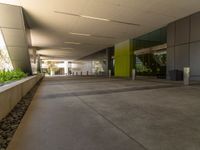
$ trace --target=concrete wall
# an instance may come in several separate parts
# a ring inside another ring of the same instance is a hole
[[[168,47],[167,52],[167,75],[169,71],[174,69],[183,70],[183,67],[190,67],[191,69],[191,80],[200,80],[200,51],[200,12],[181,19],[169,24],[167,28],[167,43]]]
[[[30,74],[32,73],[31,69],[30,60],[28,52],[28,45],[27,36],[25,30],[25,25],[22,10],[22,8],[18,6],[14,6],[0,3],[0,30],[2,31],[8,52],[10,56],[13,66],[15,69],[18,68],[22,69],[23,71]]]
[[[36,75],[34,76],[28,77],[24,79],[8,84],[1,87],[0,88],[0,120],[6,116],[14,107],[21,99],[24,96],[31,90],[31,88],[44,76],[40,75]]]

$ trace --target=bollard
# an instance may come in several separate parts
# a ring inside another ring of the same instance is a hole
[[[76,72],[76,77],[78,74],[78,72]]]
[[[89,74],[87,70],[87,72],[87,77]]]
[[[189,85],[190,77],[190,68],[188,67],[184,67],[184,85]]]
[[[80,74],[82,77],[82,72]]]
[[[109,78],[111,78],[111,70],[109,70]]]
[[[132,68],[132,80],[135,80],[135,75],[136,77],[135,73],[136,73],[134,68],[133,70]]]

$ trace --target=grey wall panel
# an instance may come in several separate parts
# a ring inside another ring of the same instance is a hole
[[[18,46],[27,47],[27,44],[24,30],[16,29],[12,29],[4,28],[3,27],[2,32],[4,36],[5,41],[7,46]]]
[[[167,72],[174,69],[174,62],[175,64],[174,56],[174,47],[169,47],[171,48],[167,48]]]
[[[183,67],[190,67],[191,69],[191,79],[194,80],[200,80],[200,29],[200,12],[197,13],[192,15],[185,18],[179,20],[175,22],[175,35],[173,36],[173,26],[174,22],[168,25],[167,35],[168,33],[167,40],[168,45],[167,56],[167,70],[174,69],[184,70],[183,69]],[[173,51],[174,53],[174,67],[173,64],[173,59],[171,58],[173,55]],[[175,43],[173,43],[174,38],[175,36]]]
[[[26,62],[26,60],[12,60],[13,65],[15,69],[19,69],[26,70],[30,70],[26,68],[29,66],[28,65]]]
[[[191,16],[191,36],[190,41],[192,42],[196,41],[200,41],[200,12]]]
[[[0,22],[0,27],[12,28],[16,28],[20,29],[24,28],[22,15],[21,15],[22,13],[20,7],[9,5],[4,4],[0,4],[0,15],[1,13]]]
[[[175,69],[182,70],[183,70],[184,67],[188,67],[189,65],[189,46],[187,43],[186,45],[182,45],[178,46],[175,47]]]
[[[190,46],[190,58],[191,70],[191,74],[192,76],[196,76],[199,75],[200,77],[200,42],[196,42],[198,43],[192,43]]]
[[[24,62],[20,60],[12,60],[13,66],[15,69],[19,69],[20,68],[21,70]]]
[[[200,76],[192,76],[191,75],[190,80],[195,80],[200,81]]]
[[[184,18],[180,20],[176,21],[176,27],[175,31],[176,29],[175,33],[176,31],[175,41],[175,45],[179,45],[181,44],[188,43],[189,41],[189,33],[190,29],[189,31],[190,23],[190,19],[191,18],[187,17],[185,18]]]
[[[27,58],[25,57],[24,56],[24,52],[26,49],[26,47],[7,47],[9,52],[10,58],[13,60],[23,60]]]
[[[174,46],[175,38],[175,23],[172,23],[168,25],[167,28],[167,43],[168,47],[170,47]]]

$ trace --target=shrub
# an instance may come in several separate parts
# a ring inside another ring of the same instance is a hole
[[[22,71],[18,69],[17,70],[7,71],[4,70],[0,71],[0,83],[4,83],[12,81],[19,80],[22,78],[26,77],[28,75],[26,74]]]

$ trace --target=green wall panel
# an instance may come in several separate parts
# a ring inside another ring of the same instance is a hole
[[[118,77],[130,77],[132,72],[132,68],[134,67],[133,63],[134,65],[133,48],[133,42],[132,40],[128,40],[123,42],[122,42],[115,45],[115,55],[114,53],[115,59],[115,76]]]

